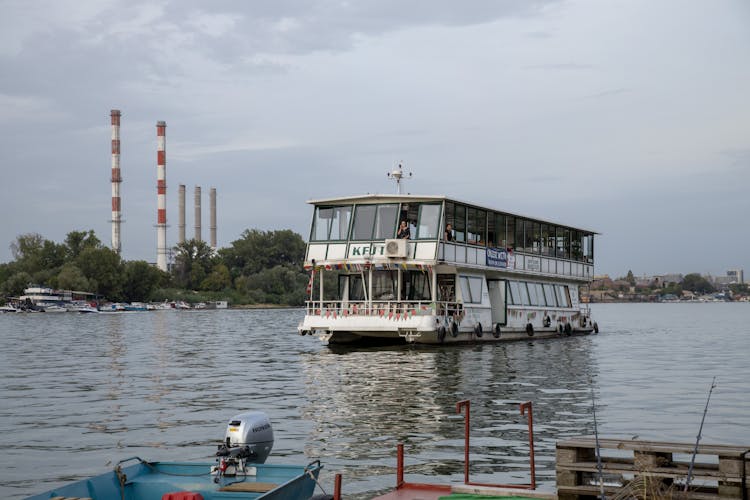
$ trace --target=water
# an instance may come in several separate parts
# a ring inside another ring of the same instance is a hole
[[[405,442],[408,481],[435,482],[463,480],[463,417],[455,413],[456,401],[470,398],[472,419],[471,478],[477,482],[529,482],[526,422],[519,412],[518,402],[533,401],[538,478],[542,485],[554,485],[554,445],[558,438],[593,433],[590,379],[596,394],[599,431],[602,435],[694,442],[712,377],[718,376],[703,433],[703,442],[750,445],[750,327],[750,304],[617,304],[592,306],[603,333],[594,336],[464,347],[327,348],[311,337],[298,337],[296,329],[302,310],[236,311],[166,311],[96,315],[7,314],[0,317],[0,498],[19,498],[71,480],[102,473],[119,460],[134,456],[155,460],[210,460],[215,445],[223,436],[227,420],[236,413],[258,409],[269,413],[277,437],[270,462],[305,463],[320,457],[325,467],[321,485],[331,492],[334,472],[343,473],[346,498],[368,498],[395,485],[396,443]]]

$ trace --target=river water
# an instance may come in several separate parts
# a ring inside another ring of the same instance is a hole
[[[0,317],[0,498],[19,498],[68,481],[106,472],[119,460],[137,455],[148,460],[210,460],[231,416],[249,410],[264,410],[271,418],[276,440],[269,463],[305,463],[319,458],[325,466],[321,484],[330,493],[335,472],[343,473],[343,491],[346,498],[368,498],[395,485],[396,444],[405,443],[408,482],[463,481],[463,417],[456,414],[456,401],[470,398],[472,419],[471,478],[478,482],[528,483],[528,446],[525,417],[519,414],[518,402],[533,401],[538,481],[544,486],[554,485],[554,448],[556,439],[594,433],[591,387],[595,395],[600,435],[695,442],[712,377],[717,377],[703,431],[702,443],[750,444],[750,303],[697,303],[693,304],[594,304],[591,309],[603,332],[592,336],[457,347],[328,348],[315,339],[296,335],[302,310],[165,311],[91,315],[59,314],[7,314]]]

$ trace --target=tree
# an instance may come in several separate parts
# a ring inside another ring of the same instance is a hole
[[[175,255],[175,263],[172,270],[173,275],[177,284],[183,287],[195,290],[199,288],[202,282],[213,267],[215,256],[213,250],[206,242],[200,240],[193,239],[180,243],[174,247]]]
[[[245,282],[245,287],[248,294],[259,302],[279,304],[300,305],[304,303],[306,286],[308,277],[302,270],[291,266],[277,266],[270,269],[265,269],[253,275],[249,276]]]
[[[67,234],[65,241],[66,256],[68,260],[75,260],[83,250],[87,248],[101,248],[101,242],[95,234],[93,230],[88,231],[72,231]]]
[[[118,300],[121,296],[124,278],[123,271],[123,264],[119,254],[109,248],[104,247],[100,248],[87,248],[81,251],[75,263],[81,270],[90,283],[95,292],[112,300]]]
[[[65,260],[65,247],[45,239],[39,233],[27,233],[17,237],[16,241],[11,244],[11,250],[15,258],[20,269],[29,273],[33,274],[43,270],[50,270],[62,266]]]
[[[58,288],[72,290],[89,292],[92,289],[89,281],[84,275],[80,268],[78,268],[74,263],[66,263],[62,268],[60,272],[57,276],[56,285]]]
[[[219,255],[230,270],[233,277],[248,276],[258,273],[265,269],[271,269],[280,265],[301,266],[305,255],[305,243],[301,236],[290,230],[264,231],[254,229],[244,231],[239,239],[231,243],[231,246],[220,250]]]
[[[700,274],[696,273],[692,273],[685,276],[682,283],[682,288],[696,293],[703,294],[710,293],[714,291],[714,287],[704,278]]]
[[[229,270],[225,264],[216,264],[212,271],[202,282],[200,287],[202,290],[213,291],[220,291],[225,289],[231,287],[232,282]]]
[[[150,300],[152,292],[162,284],[168,277],[164,272],[144,261],[129,261],[124,264],[124,278],[122,288],[122,295],[124,300],[129,302]]]
[[[631,286],[635,286],[636,284],[636,280],[632,271],[633,270],[629,270],[625,279],[630,285]]]
[[[32,277],[28,273],[21,271],[11,276],[2,283],[2,288],[0,288],[4,296],[18,296],[22,294],[25,288],[27,288],[32,281]]]

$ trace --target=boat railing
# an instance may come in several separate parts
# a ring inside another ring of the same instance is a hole
[[[385,316],[392,317],[393,315],[410,316],[422,315],[457,316],[463,312],[463,304],[455,302],[438,302],[414,300],[404,300],[400,301],[392,300],[367,302],[363,301],[323,300],[325,301],[306,301],[306,315],[324,316],[329,317],[333,315],[340,316]]]

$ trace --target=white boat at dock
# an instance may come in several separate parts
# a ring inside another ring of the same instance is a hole
[[[579,301],[579,287],[590,282],[594,274],[594,231],[506,212],[445,196],[387,195],[367,195],[313,200],[314,212],[304,266],[310,273],[305,317],[298,327],[300,334],[313,334],[329,344],[374,341],[438,344],[462,342],[482,342],[551,337],[598,332],[598,326],[592,319],[588,305]]]

